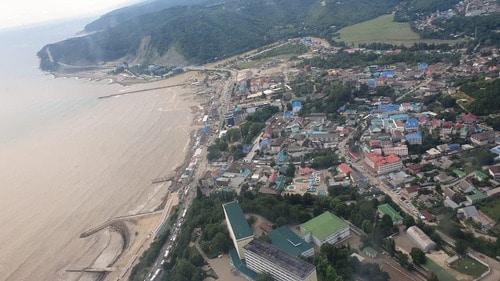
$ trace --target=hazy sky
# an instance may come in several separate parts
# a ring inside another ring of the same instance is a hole
[[[2,0],[8,3],[2,3],[0,10],[0,29],[60,19],[96,15],[107,12],[115,8],[136,2],[142,2],[139,0],[6,0]]]

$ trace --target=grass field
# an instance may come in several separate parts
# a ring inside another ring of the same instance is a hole
[[[435,273],[440,281],[456,281],[456,279],[450,274],[432,260],[429,258],[427,258],[427,261],[425,265],[424,266],[432,272]]]
[[[500,198],[496,197],[498,198],[493,198],[480,203],[479,208],[485,214],[493,219],[497,222],[499,222],[500,220]]]
[[[347,43],[357,44],[362,43],[370,43],[375,42],[388,43],[396,45],[411,45],[417,42],[436,43],[436,44],[443,43],[454,43],[459,41],[447,40],[421,40],[419,35],[411,30],[409,23],[398,23],[393,21],[393,15],[383,15],[372,20],[346,27],[339,31],[340,37],[335,40],[343,41]]]
[[[467,257],[459,260],[451,264],[450,267],[457,271],[473,277],[476,278],[480,276],[485,272],[487,271],[487,267],[484,265],[469,257]]]

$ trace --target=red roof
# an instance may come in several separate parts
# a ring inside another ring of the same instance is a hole
[[[433,214],[432,214],[427,210],[422,210],[421,213],[426,219],[430,221],[434,220],[434,218],[435,218]]]
[[[369,153],[366,155],[366,159],[367,158],[374,163],[375,163],[379,166],[397,162],[401,160],[399,156],[395,154],[391,154],[386,156],[383,156],[377,153]]]
[[[345,174],[348,174],[352,172],[353,171],[352,168],[345,163],[341,163],[337,168],[337,170]]]

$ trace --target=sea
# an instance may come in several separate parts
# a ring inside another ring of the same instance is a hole
[[[103,237],[78,238],[81,233],[113,217],[151,210],[151,202],[166,193],[161,186],[151,186],[151,178],[169,175],[184,159],[192,126],[191,104],[183,94],[168,89],[103,99],[97,97],[138,89],[136,85],[126,86],[110,84],[108,80],[91,80],[72,77],[55,77],[39,70],[36,54],[45,44],[58,41],[77,34],[89,19],[60,22],[0,32],[0,253],[0,280],[16,281],[31,280],[92,280],[92,276],[67,273],[68,268],[81,268],[91,265],[99,254],[99,245],[107,243]]]

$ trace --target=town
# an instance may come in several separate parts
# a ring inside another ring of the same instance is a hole
[[[201,276],[217,279],[223,270],[231,268],[232,280],[459,280],[496,280],[500,279],[498,211],[500,187],[500,147],[498,100],[499,52],[495,47],[451,48],[445,44],[417,44],[412,47],[372,44],[353,46],[308,37],[282,41],[262,49],[218,63],[210,68],[188,69],[209,72],[209,77],[199,85],[224,82],[230,86],[207,103],[199,120],[200,129],[194,135],[196,146],[205,144],[208,163],[200,178],[192,178],[192,167],[187,167],[181,180],[193,180],[198,195],[190,209],[182,214],[183,227],[179,235],[177,255],[169,248],[161,264],[175,276],[182,271],[168,262],[188,251],[189,261],[184,261],[182,274],[189,274],[192,281]]]

